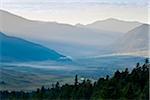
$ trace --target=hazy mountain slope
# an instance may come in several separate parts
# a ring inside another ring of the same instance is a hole
[[[93,23],[86,25],[87,28],[96,29],[101,30],[105,30],[114,32],[118,32],[125,33],[135,28],[136,27],[141,25],[141,23],[137,22],[123,21],[117,19],[109,18],[111,19],[107,19],[102,21],[97,21]]]
[[[119,46],[116,47],[117,46],[111,45],[116,41],[117,45],[119,45],[118,42],[117,40],[122,41],[122,35],[127,34],[125,33],[141,25],[141,23],[136,22],[120,21],[122,20],[113,19],[109,19],[102,21],[98,21],[94,23],[86,25],[79,25],[79,24],[75,26],[53,22],[49,22],[35,21],[30,20],[20,17],[8,12],[0,10],[0,28],[1,32],[3,32],[9,34],[7,35],[20,37],[33,42],[36,43],[40,44],[47,47],[51,49],[51,48],[65,55],[75,57],[84,57],[93,56],[110,53],[114,53],[112,49],[114,49],[115,46],[115,51],[119,51],[124,50],[126,49],[118,49]],[[137,37],[133,37],[129,39],[135,40],[133,39]],[[128,44],[129,40],[128,39],[126,44]],[[141,46],[140,42],[138,45]]]
[[[97,55],[98,52],[102,53],[106,51],[105,49],[102,49],[106,46],[110,44],[119,38],[119,37],[118,33],[115,32],[105,31],[100,30],[102,31],[97,30],[89,29],[86,27],[83,28],[66,24],[62,24],[53,22],[46,22],[34,21],[28,20],[10,13],[5,11],[0,10],[0,24],[1,22],[0,28],[1,32],[7,33],[7,34],[11,36],[15,36],[20,37],[45,46],[49,48],[51,48],[65,55],[70,56],[76,57],[77,56],[88,56]]]
[[[64,56],[59,54],[53,50],[51,50],[40,45],[29,42],[25,40],[13,37],[7,36],[0,32],[0,53],[1,53],[0,55],[1,61],[33,61],[50,60],[59,60],[64,57],[66,56]]]
[[[116,49],[117,53],[118,51],[121,52],[126,52],[141,51],[148,51],[149,49],[149,40],[150,30],[149,32],[150,25],[146,24],[144,24],[140,26],[135,28],[135,29],[132,30],[128,32],[121,38],[115,43],[117,51]]]
[[[66,24],[62,24],[53,22],[46,22],[34,21],[28,20],[18,16],[12,14],[4,11],[0,11],[1,14],[0,19],[1,19],[0,21],[1,25],[0,29],[1,31],[10,35],[13,35],[22,36],[26,38],[30,38],[35,40],[48,41],[58,41],[75,43],[82,44],[86,44],[88,43],[90,45],[97,45],[96,41],[97,42],[103,42],[104,39],[109,40],[113,37],[108,35],[110,34],[106,32],[108,31],[104,31],[98,32],[100,31],[95,31],[85,28],[78,28],[78,27]]]

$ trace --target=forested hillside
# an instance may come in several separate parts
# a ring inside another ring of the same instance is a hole
[[[149,61],[150,60],[146,59],[144,64],[142,65],[138,63],[137,64],[134,69],[130,72],[129,72],[127,68],[123,71],[121,71],[117,70],[114,74],[113,76],[109,77],[108,75],[104,78],[99,78],[96,82],[92,83],[89,79],[83,79],[83,81],[81,82],[79,82],[78,75],[75,76],[75,81],[73,85],[66,84],[61,86],[59,82],[58,81],[55,85],[53,84],[51,89],[44,88],[44,86],[39,89],[36,90],[38,91],[28,92],[19,91],[21,92],[10,91],[12,92],[6,91],[2,91],[0,92],[1,100],[104,100],[117,99],[124,100],[128,99],[141,100],[148,100],[149,98],[149,68],[150,66]]]

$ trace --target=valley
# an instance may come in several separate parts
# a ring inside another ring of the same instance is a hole
[[[31,91],[44,86],[48,88],[52,88],[52,84],[56,84],[57,80],[62,85],[66,83],[73,84],[75,75],[79,75],[80,79],[86,78],[89,79],[93,82],[100,77],[104,77],[107,75],[113,76],[114,71],[118,70],[122,71],[123,69],[128,68],[130,72],[135,66],[137,62],[144,63],[145,58],[149,57],[149,30],[150,25],[138,22],[126,21],[110,18],[105,20],[93,22],[93,23],[85,25],[80,24],[72,25],[62,23],[54,22],[50,22],[38,21],[30,20],[6,11],[0,10],[0,23],[2,23],[0,26],[0,76],[0,90],[16,90]]]
[[[77,74],[81,78],[87,78],[93,81],[100,77],[104,77],[107,75],[113,76],[111,75],[117,70],[122,70],[126,68],[128,65],[128,69],[131,70],[135,67],[136,63],[134,62],[140,62],[141,64],[143,63],[145,58],[144,57],[130,56],[111,56],[107,57],[91,58],[81,59],[77,59],[72,62],[57,62],[53,61],[29,62],[6,62],[0,63],[0,72],[1,76],[0,81],[0,90],[17,90],[15,91],[22,90],[27,91],[34,90],[43,86],[48,87],[46,88],[51,88],[52,84],[56,84],[57,80],[61,84],[70,83],[68,84],[73,84],[74,80],[74,76]]]

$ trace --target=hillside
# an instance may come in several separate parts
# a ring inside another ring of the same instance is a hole
[[[1,56],[0,54],[1,61],[34,61],[51,60],[61,60],[61,59],[66,57],[58,53],[53,50],[47,48],[37,44],[30,42],[27,41],[19,38],[7,36],[4,34],[0,32],[0,40],[1,38],[0,44]]]
[[[141,26],[137,27],[134,29],[128,32],[121,38],[117,40],[115,44],[116,45],[115,49],[116,47],[116,52],[129,52],[146,51],[148,56],[149,46],[149,33],[150,35],[149,30],[150,26],[147,24],[142,24],[144,25],[139,25]]]
[[[100,53],[102,54],[107,51],[106,47],[115,41],[123,35],[124,33],[118,32],[120,31],[116,32],[115,30],[111,30],[111,26],[129,27],[126,31],[126,28],[121,28],[115,27],[112,29],[123,29],[123,32],[127,31],[130,29],[130,26],[135,27],[140,24],[138,23],[126,22],[117,20],[113,21],[113,20],[108,21],[104,21],[103,24],[107,24],[108,27],[103,27],[106,30],[102,29],[104,30],[91,29],[88,25],[83,27],[73,26],[74,25],[65,24],[54,22],[46,22],[29,20],[11,13],[4,11],[0,10],[0,24],[1,22],[0,28],[1,32],[6,33],[7,33],[7,35],[13,36],[20,37],[38,44],[40,44],[47,47],[51,49],[51,48],[67,56],[78,57],[87,56],[85,57],[96,55]],[[103,26],[98,26],[98,28],[103,28],[101,27]]]

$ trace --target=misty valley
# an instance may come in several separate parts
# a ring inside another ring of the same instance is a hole
[[[0,9],[0,23],[3,23],[0,26],[0,95],[3,100],[50,100],[82,100],[98,100],[117,99],[121,99],[125,100],[127,99],[148,100],[148,92],[149,84],[148,86],[149,52],[149,31],[150,25],[141,22],[129,21],[125,21],[113,18],[109,18],[105,20],[99,20],[89,24],[84,25],[80,24],[73,25],[54,22],[46,22],[42,21],[30,20],[6,11]]]
[[[84,59],[78,59],[71,61],[58,61],[60,62],[52,61],[24,62],[1,62],[1,74],[0,85],[1,85],[0,89],[3,90],[23,90],[28,91],[35,90],[43,85],[49,88],[58,81],[61,84],[70,83],[68,84],[73,84],[74,80],[74,77],[76,74],[80,76],[80,79],[85,78],[91,79],[93,82],[99,78],[100,77],[104,77],[107,75],[113,76],[111,75],[117,70],[123,70],[128,67],[130,71],[134,68],[136,63],[134,62],[140,62],[141,64],[143,63],[145,58],[144,57],[128,56],[107,56],[109,57],[104,57]]]

